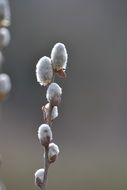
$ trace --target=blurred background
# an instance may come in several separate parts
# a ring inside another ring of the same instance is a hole
[[[4,71],[10,75],[13,87],[9,97],[2,105],[0,116],[0,153],[2,154],[3,162],[0,172],[0,178],[6,185],[7,189],[14,190],[30,189],[35,190],[37,189],[34,184],[34,172],[43,166],[43,151],[39,143],[37,136],[37,131],[39,126],[42,122],[42,115],[41,108],[46,102],[45,96],[46,88],[42,87],[36,82],[35,71],[36,64],[40,57],[45,55],[50,56],[51,49],[56,42],[61,42],[65,44],[67,48],[69,56],[67,71],[67,78],[64,80],[57,78],[56,81],[60,84],[63,89],[62,103],[59,109],[59,117],[55,120],[53,129],[54,139],[55,143],[59,145],[61,152],[57,162],[52,165],[49,172],[48,190],[54,190],[58,189],[65,190],[96,190],[94,189],[103,190],[127,190],[127,73],[127,0],[120,0],[51,0],[10,0],[12,19],[12,24],[10,28],[11,34],[11,42],[4,52],[5,60],[4,67]]]

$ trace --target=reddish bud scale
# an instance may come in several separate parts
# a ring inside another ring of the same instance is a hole
[[[59,76],[61,78],[66,78],[66,74],[64,69],[61,69],[57,71],[56,69],[54,70],[58,77]]]
[[[57,155],[55,155],[53,156],[48,158],[49,163],[54,163],[56,161],[57,157]]]
[[[52,106],[59,106],[61,102],[61,96],[54,96],[52,100],[50,102]]]
[[[41,144],[45,147],[49,147],[48,146],[51,141],[49,136],[47,136],[42,140],[40,140]]]

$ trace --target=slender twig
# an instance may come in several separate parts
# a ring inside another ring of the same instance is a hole
[[[44,159],[44,164],[45,170],[43,184],[41,188],[41,190],[45,190],[47,185],[48,171],[50,164],[48,160],[48,146],[45,146],[44,149],[45,158]],[[50,127],[52,124],[51,116],[53,107],[52,106],[50,102],[49,104],[49,108],[47,122],[47,123]]]
[[[41,190],[45,190],[47,185],[47,181],[48,171],[49,165],[50,165],[48,161],[48,147],[45,147],[45,171],[43,184],[41,188]]]
[[[46,147],[44,147],[44,152],[45,156],[44,161],[45,172],[44,175],[44,179],[43,183],[42,188],[41,190],[45,190],[47,185],[48,171],[50,164],[48,160],[48,146]],[[51,120],[52,115],[51,117],[53,106],[50,104],[52,103],[49,103],[48,116],[47,120],[47,124],[51,127],[52,123],[52,118]],[[53,73],[53,77],[51,83],[54,82],[55,78],[55,73]]]

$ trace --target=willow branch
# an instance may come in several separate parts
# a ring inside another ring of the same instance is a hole
[[[45,158],[44,159],[44,166],[45,170],[44,177],[43,186],[42,184],[41,190],[46,190],[47,184],[48,175],[48,171],[50,164],[48,160],[48,146],[45,146],[44,149]],[[53,106],[52,107],[51,103],[49,103],[49,107],[48,114],[47,123],[50,127],[52,125],[52,121],[51,117]]]

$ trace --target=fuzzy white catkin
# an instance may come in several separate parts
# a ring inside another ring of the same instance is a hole
[[[9,26],[11,21],[10,7],[9,4],[8,0],[0,0],[0,22],[2,22],[2,25],[7,26]]]
[[[37,80],[40,84],[41,85],[45,86],[51,82],[53,77],[53,69],[51,63],[51,59],[48,57],[45,56],[41,58],[38,62],[36,66],[36,76]]]
[[[50,141],[52,140],[52,133],[51,129],[48,124],[43,124],[39,127],[38,132],[38,137],[40,141],[44,142],[47,137],[51,140]]]
[[[44,174],[45,170],[42,168],[43,169],[38,169],[35,173],[35,180],[36,182],[37,178],[39,178],[42,184],[44,179]]]
[[[56,97],[58,97],[62,95],[62,88],[56,83],[51,83],[48,88],[46,93],[46,97],[49,102],[51,101]]]
[[[54,156],[58,156],[58,155],[60,151],[59,152],[59,148],[55,143],[51,143],[49,144],[49,148],[48,157],[50,158]]]
[[[0,28],[0,49],[2,49],[7,46],[8,46],[9,43],[11,38],[10,35],[10,33],[8,29],[3,27],[4,28]]]
[[[53,68],[58,71],[58,70],[65,69],[66,69],[67,59],[68,61],[68,56],[66,48],[64,44],[62,43],[56,43],[53,48],[51,52],[51,57]]]
[[[0,92],[4,94],[7,94],[11,89],[11,82],[10,78],[7,74],[3,73],[1,74],[0,75]]]
[[[52,110],[51,116],[51,120],[53,120],[58,117],[58,107],[56,106],[54,106]],[[49,104],[48,102],[45,106],[46,111],[45,109],[46,114],[45,112],[46,115],[46,119],[47,118],[49,109]]]

